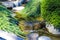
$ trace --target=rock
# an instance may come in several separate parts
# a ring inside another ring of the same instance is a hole
[[[28,38],[29,36],[29,40],[37,40],[37,39],[39,35],[36,33],[33,33],[29,34]]]
[[[48,37],[46,36],[42,36],[37,39],[39,40],[52,40]]]
[[[50,33],[57,35],[60,35],[60,28],[56,28],[51,24],[46,24],[46,27]]]
[[[0,30],[0,40],[2,39],[11,40],[24,40],[24,39],[19,37],[12,33],[10,33]]]

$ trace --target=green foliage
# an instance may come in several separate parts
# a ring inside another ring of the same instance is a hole
[[[57,28],[58,27],[60,27],[60,0],[42,0],[41,3],[41,16],[48,22],[52,24]]]
[[[16,21],[17,20],[12,17],[11,16],[12,13],[4,7],[5,6],[0,5],[0,30],[2,30],[13,33],[19,36],[21,35],[25,35],[24,34],[20,29],[16,23],[16,22],[19,23]]]
[[[30,18],[34,18],[33,19],[39,16],[40,16],[40,0],[30,0],[26,5],[24,9],[21,11],[20,12],[20,13],[26,20],[26,17],[29,21],[30,19],[33,20]]]

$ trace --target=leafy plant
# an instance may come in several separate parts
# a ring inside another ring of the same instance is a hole
[[[24,36],[25,38],[24,32],[22,32],[18,25],[17,26],[18,22],[18,21],[10,15],[13,13],[11,12],[4,7],[5,6],[0,5],[0,30],[1,30],[13,33],[19,36]]]
[[[30,0],[26,5],[24,9],[23,10],[19,12],[22,17],[23,18],[27,20],[35,20],[36,17],[40,16],[40,0]]]
[[[53,24],[56,28],[60,28],[60,0],[42,0],[41,3],[41,15],[48,23]]]

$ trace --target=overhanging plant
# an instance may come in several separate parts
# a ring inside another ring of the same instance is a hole
[[[11,10],[6,9],[6,7],[2,5],[0,5],[0,30],[6,31],[10,33],[10,32],[16,34],[17,36],[25,38],[24,31],[23,33],[17,24],[20,23],[13,17],[10,15],[14,12],[9,11]],[[23,35],[23,36],[22,37],[22,35]]]
[[[41,15],[48,23],[53,24],[55,28],[60,28],[60,0],[41,0]]]
[[[22,15],[20,16],[25,19],[30,21],[31,20],[35,20],[35,18],[40,16],[40,0],[30,0],[26,5],[24,9],[21,11],[17,13],[21,14],[18,16]]]

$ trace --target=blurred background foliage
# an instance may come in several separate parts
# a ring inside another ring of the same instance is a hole
[[[55,1],[51,0],[42,0],[41,3],[41,15],[44,19],[45,20],[49,23],[54,25],[56,28],[60,28],[60,20],[59,22],[60,18],[60,0],[53,0]]]

